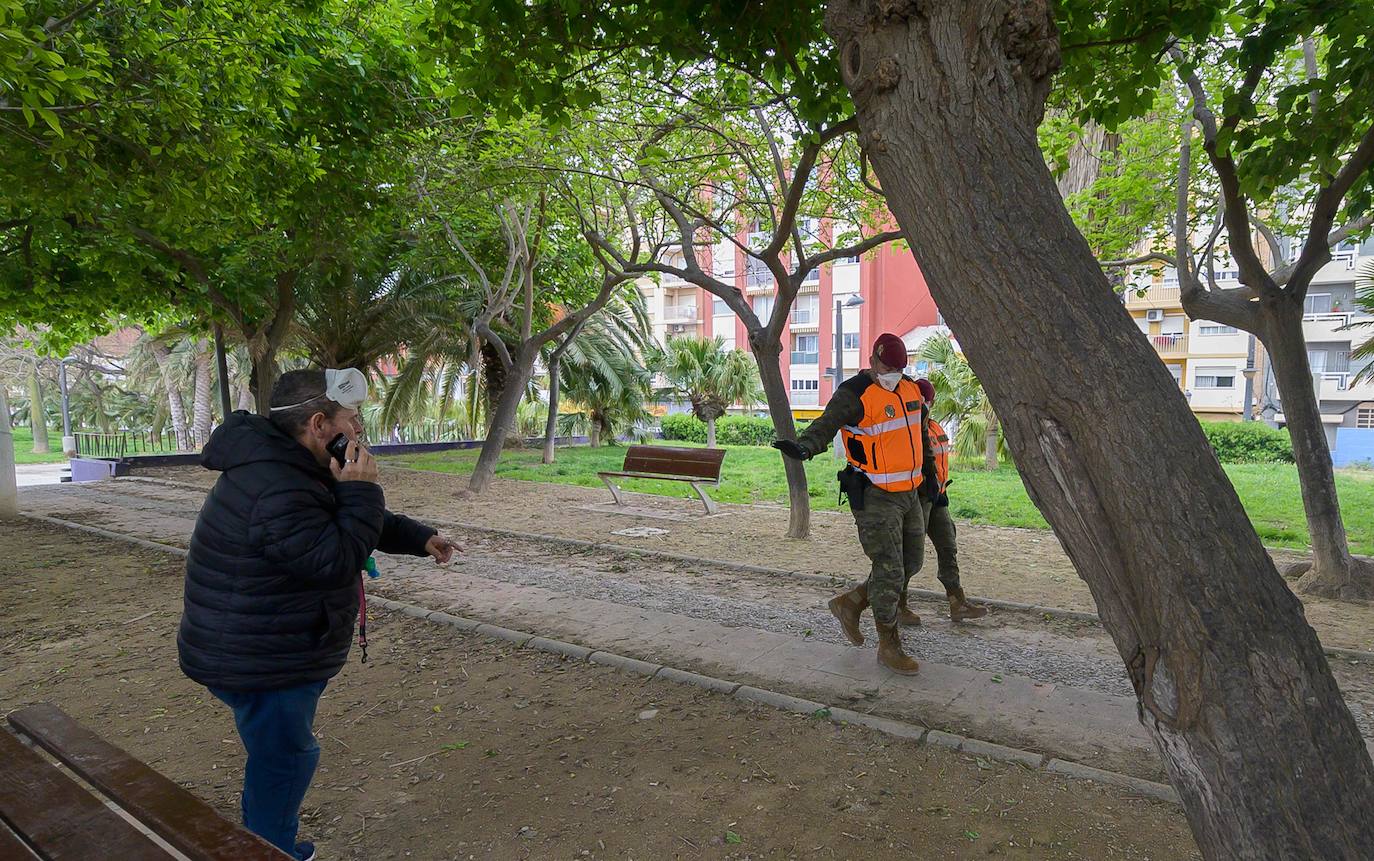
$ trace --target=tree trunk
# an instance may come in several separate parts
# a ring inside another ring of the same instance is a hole
[[[1299,592],[1327,597],[1345,599],[1374,597],[1374,565],[1352,557],[1339,507],[1332,460],[1321,419],[1319,403],[1307,356],[1299,308],[1280,304],[1260,311],[1265,333],[1264,342],[1272,363],[1287,426],[1293,447],[1313,555],[1312,563],[1298,584]],[[1309,566],[1303,562],[1299,571]]]
[[[276,361],[277,348],[263,347],[255,348],[250,345],[252,368],[249,384],[253,394],[256,412],[262,416],[268,416],[270,412],[272,388],[280,375],[280,370]]]
[[[1036,131],[1059,55],[1051,4],[1038,0],[945,0],[871,5],[863,0],[830,0],[826,22],[857,109],[861,142],[940,308],[997,410],[1008,445],[1034,501],[1050,522],[1092,594],[1134,685],[1143,724],[1158,745],[1204,858],[1367,858],[1374,843],[1374,766],[1297,599],[1280,578],[1176,385],[1120,303],[1066,211],[1036,143]]]
[[[197,447],[202,446],[208,441],[212,422],[212,378],[211,369],[213,354],[206,350],[204,343],[197,343],[197,352],[195,358],[195,382],[193,404],[193,437],[192,444]]]
[[[595,415],[589,414],[588,421],[589,447],[596,448],[601,445],[601,426]]]
[[[561,365],[561,348],[553,353],[549,363],[548,415],[546,419],[542,462],[547,465],[555,462],[555,443],[560,383],[559,376]]]
[[[482,493],[489,487],[506,440],[515,424],[519,406],[532,374],[538,351],[532,348],[516,351],[512,356],[514,365],[504,377],[504,385],[501,391],[500,398],[492,412],[492,419],[477,462],[469,483],[469,490],[475,493]]]
[[[706,420],[707,432],[707,448],[716,448],[716,417],[712,416]]]
[[[10,411],[5,384],[0,384],[0,517],[14,517],[18,515],[17,496],[17,481]]]
[[[177,449],[189,449],[189,438],[187,419],[180,389],[171,366],[170,351],[166,344],[154,340],[151,346],[153,354],[160,371],[164,389],[167,396],[168,407]]]
[[[751,350],[759,369],[762,386],[777,440],[796,440],[796,431],[786,384],[782,375],[780,361],[781,347],[779,343],[766,341],[761,333],[750,333]],[[786,537],[800,539],[809,538],[810,512],[807,479],[803,462],[782,456],[789,493],[789,524]]]
[[[32,453],[46,453],[50,452],[47,422],[42,384],[37,365],[31,365],[28,381],[30,426],[32,434]]]
[[[999,463],[998,453],[999,431],[999,422],[996,412],[989,406],[985,413],[986,426],[985,439],[985,469],[991,472],[997,470]]]

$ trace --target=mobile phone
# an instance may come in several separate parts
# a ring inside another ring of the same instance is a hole
[[[327,446],[327,450],[332,457],[338,462],[341,467],[345,465],[347,448],[349,444],[349,440],[345,434],[339,433]]]

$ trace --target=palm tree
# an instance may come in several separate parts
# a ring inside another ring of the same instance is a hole
[[[587,433],[591,447],[613,442],[620,436],[653,419],[646,406],[650,393],[651,374],[633,354],[611,353],[605,357],[605,362],[581,367],[564,365],[561,375],[562,388],[567,398],[580,408],[577,412],[561,416],[558,421],[560,431],[565,434]]]
[[[996,470],[1000,453],[1005,453],[1005,444],[997,417],[979,381],[964,357],[955,349],[952,339],[946,335],[937,335],[930,338],[921,345],[917,354],[932,366],[929,377],[937,393],[932,412],[935,420],[954,427],[955,455],[962,460],[970,460],[982,456],[987,470]]]
[[[543,458],[545,464],[553,464],[555,456],[554,439],[558,417],[560,390],[564,380],[579,380],[572,384],[584,392],[587,388],[579,384],[594,372],[606,377],[614,376],[617,368],[629,364],[638,364],[636,358],[648,350],[651,324],[644,296],[634,284],[627,283],[600,312],[589,318],[584,325],[569,332],[560,343],[550,346],[545,359],[549,370],[548,405]]]
[[[1374,315],[1374,259],[1363,261],[1357,271],[1355,285],[1356,294],[1354,304],[1366,314]],[[1374,335],[1372,335],[1352,351],[1349,357],[1353,360],[1370,360],[1355,376],[1351,381],[1352,385],[1365,382],[1374,382]],[[1344,329],[1365,329],[1374,326],[1374,320],[1363,320],[1348,324]]]
[[[707,425],[707,447],[716,447],[716,422],[732,404],[741,403],[747,407],[764,398],[756,364],[743,350],[725,350],[723,338],[717,336],[712,338],[677,337],[669,340],[665,348],[654,351],[651,363],[667,380],[670,392],[690,401],[693,414]]]

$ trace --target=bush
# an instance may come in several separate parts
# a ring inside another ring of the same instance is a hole
[[[662,417],[661,426],[664,440],[677,440],[705,444],[707,437],[707,433],[705,424],[690,414],[670,414]]]
[[[1277,430],[1257,421],[1245,422],[1201,422],[1202,427],[1219,460],[1224,463],[1294,463],[1294,458],[1291,441],[1287,430]]]
[[[768,446],[776,437],[771,419],[767,418],[743,416],[725,416],[716,422],[717,442],[722,445],[757,446]]]

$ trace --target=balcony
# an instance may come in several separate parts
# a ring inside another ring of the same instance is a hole
[[[1303,315],[1303,325],[1304,339],[1310,342],[1351,341],[1351,332],[1340,330],[1351,322],[1351,314],[1347,312],[1326,312]]]
[[[680,324],[695,323],[698,318],[698,306],[694,305],[665,305],[663,321],[669,324]]]
[[[1176,281],[1172,283],[1152,284],[1147,287],[1142,295],[1133,290],[1127,289],[1125,293],[1125,304],[1128,309],[1150,309],[1181,308],[1180,290]]]
[[[819,392],[815,390],[793,390],[790,394],[790,403],[794,406],[819,406]]]
[[[819,357],[819,352],[790,351],[790,365],[818,365]]]
[[[1181,334],[1162,334],[1147,336],[1152,345],[1161,357],[1172,358],[1183,358],[1189,353],[1189,340],[1187,335]]]

